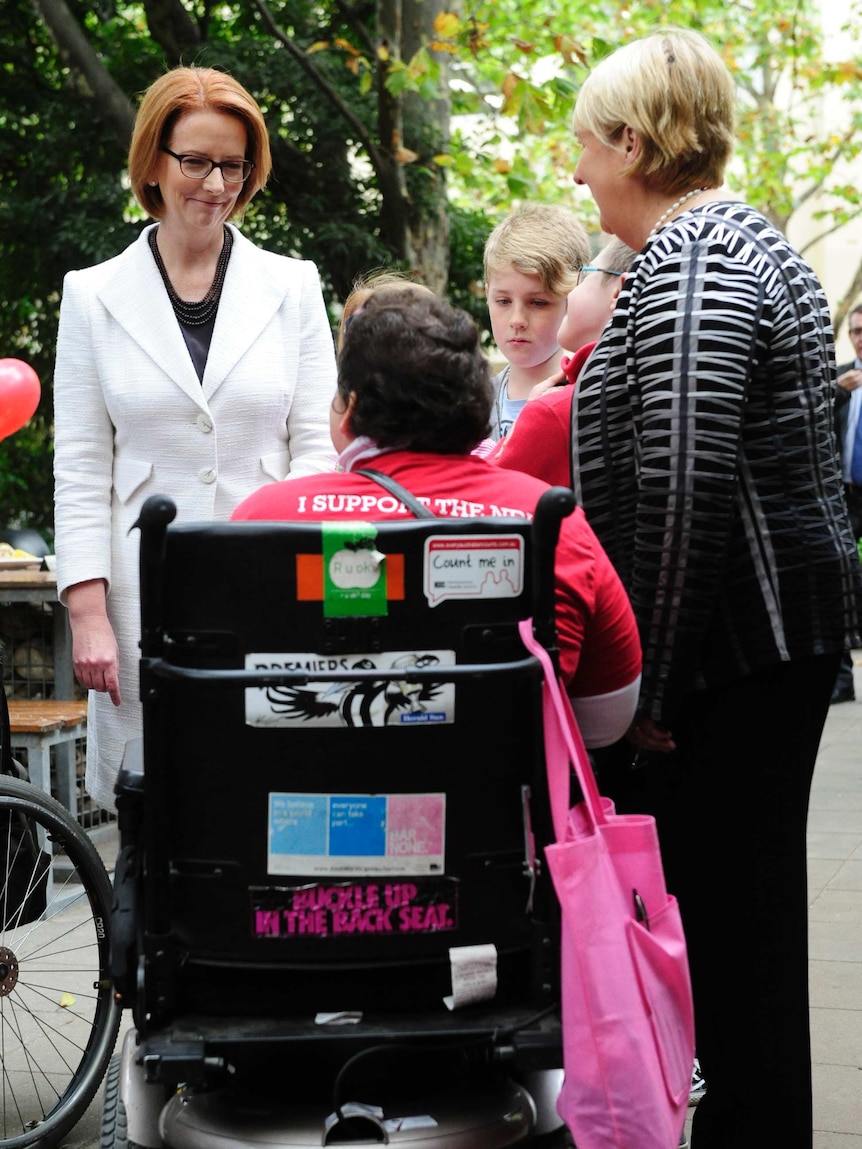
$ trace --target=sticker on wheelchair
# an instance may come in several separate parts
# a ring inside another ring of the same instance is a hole
[[[361,615],[384,616],[388,613],[387,595],[386,556],[376,549],[377,528],[369,522],[322,522],[324,593],[324,617],[337,617]]]
[[[386,670],[403,671],[403,677],[384,679],[366,677],[351,681],[315,681],[302,686],[282,685],[246,689],[246,724],[255,727],[288,727],[298,724],[303,729],[345,727],[404,727],[454,723],[455,699],[454,684],[410,677],[412,669],[455,665],[455,652],[451,650],[428,650],[416,652],[401,651],[329,656],[310,653],[274,653],[246,654],[245,669],[264,671],[306,671],[310,673]]]
[[[425,875],[442,874],[445,862],[445,793],[372,795],[289,793],[271,792],[269,796],[268,823],[268,873],[303,876],[354,877],[377,875]]]
[[[425,596],[432,608],[448,599],[513,598],[522,594],[524,582],[524,539],[519,535],[430,536],[425,540],[423,582]]]
[[[454,879],[439,878],[393,882],[363,882],[297,885],[282,887],[251,887],[251,935],[258,938],[307,937],[317,939],[363,934],[378,938],[382,933],[396,936],[457,930],[457,883]]]

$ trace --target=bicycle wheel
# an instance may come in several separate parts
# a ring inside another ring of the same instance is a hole
[[[109,932],[112,898],[111,882],[99,855],[86,833],[60,803],[29,783],[4,776],[0,778],[0,858],[7,869],[0,893],[0,1147],[7,1149],[54,1145],[79,1119],[99,1088],[115,1044],[120,1021],[109,974]],[[30,889],[18,889],[22,867],[12,852],[21,850],[22,825],[26,827],[24,835],[50,853],[50,867],[32,865]],[[16,873],[16,890],[10,895],[11,874]]]

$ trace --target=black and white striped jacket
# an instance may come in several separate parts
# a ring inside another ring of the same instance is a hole
[[[774,663],[858,645],[859,559],[847,518],[833,429],[834,345],[827,300],[812,269],[760,213],[739,202],[720,202],[685,212],[648,241],[627,279],[611,321],[579,377],[571,422],[576,494],[629,591],[639,624],[645,657],[640,712],[668,723],[686,692],[734,679]]]

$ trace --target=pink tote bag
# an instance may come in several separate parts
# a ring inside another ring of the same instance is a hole
[[[544,666],[543,705],[546,764],[556,842],[544,850],[561,910],[561,975],[564,1081],[557,1107],[579,1149],[677,1149],[687,1107],[694,1053],[693,1007],[684,936],[676,899],[666,891],[655,821],[651,815],[616,815],[609,799],[601,797],[571,706],[547,651],[535,640],[530,619],[519,624],[522,641]],[[570,770],[574,769],[584,798],[569,810]]]

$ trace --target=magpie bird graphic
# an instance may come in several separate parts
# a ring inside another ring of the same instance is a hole
[[[441,684],[428,681],[411,681],[409,675],[410,668],[434,666],[440,662],[435,654],[411,652],[400,656],[392,664],[393,668],[404,668],[405,678],[395,680],[364,679],[360,681],[321,684],[320,688],[280,686],[266,688],[266,696],[273,712],[292,720],[304,721],[328,718],[336,714],[344,727],[377,727],[389,725],[394,715],[404,712],[423,713],[427,704],[439,695]],[[368,658],[361,658],[351,665],[351,669],[374,670],[378,665]]]

